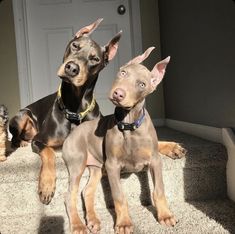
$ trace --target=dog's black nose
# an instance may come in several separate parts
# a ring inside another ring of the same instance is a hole
[[[119,102],[123,100],[125,98],[126,94],[126,93],[123,89],[119,88],[118,88],[114,90],[113,95],[113,99]]]
[[[66,75],[71,76],[69,77],[73,77],[77,75],[78,75],[80,70],[78,65],[71,61],[72,62],[68,62],[65,66],[65,71]]]

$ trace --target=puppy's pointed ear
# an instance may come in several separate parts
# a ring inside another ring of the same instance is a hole
[[[170,56],[168,56],[168,57],[161,61],[157,63],[154,67],[151,72],[152,75],[151,80],[152,91],[154,91],[158,85],[162,80],[164,76],[166,69],[167,66],[170,60]]]
[[[149,47],[144,53],[134,58],[127,63],[127,65],[136,63],[138,64],[143,62],[150,54],[153,49],[155,49],[155,47]]]
[[[101,22],[102,22],[103,18],[100,18],[98,19],[93,23],[80,29],[75,35],[76,38],[77,36],[77,38],[85,34],[89,35],[90,34],[98,27]]]
[[[118,49],[119,43],[122,33],[122,31],[121,31],[115,35],[114,38],[113,38],[104,46],[106,62],[108,62],[114,58],[116,54]]]

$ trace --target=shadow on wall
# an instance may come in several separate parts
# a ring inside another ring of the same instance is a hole
[[[40,221],[40,225],[38,230],[38,234],[65,234],[64,227],[64,218],[61,216],[49,216],[45,217],[42,217]]]

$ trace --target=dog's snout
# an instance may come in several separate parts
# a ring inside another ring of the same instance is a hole
[[[71,61],[72,62],[68,62],[65,66],[65,73],[70,76],[73,77],[79,74],[80,69],[78,65]]]
[[[122,89],[120,88],[118,88],[114,90],[113,95],[113,99],[117,100],[118,102],[122,101],[125,97],[126,96],[126,92]]]

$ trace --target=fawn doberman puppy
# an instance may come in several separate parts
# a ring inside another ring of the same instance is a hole
[[[154,47],[150,47],[145,53],[136,57],[120,68],[116,78],[111,89],[109,98],[116,106],[114,114],[98,118],[84,123],[73,130],[65,141],[63,147],[63,157],[69,172],[69,187],[65,202],[66,207],[70,223],[71,232],[82,234],[87,233],[87,228],[93,233],[97,233],[100,229],[100,222],[94,210],[94,196],[96,187],[102,176],[102,167],[104,166],[108,176],[114,202],[116,214],[115,232],[124,234],[133,233],[133,225],[129,215],[127,202],[121,188],[120,173],[125,172],[138,172],[146,168],[150,168],[151,173],[154,185],[153,198],[157,213],[157,218],[160,224],[171,226],[176,225],[176,219],[169,209],[167,203],[164,191],[161,156],[159,155],[157,134],[150,117],[145,107],[145,97],[154,91],[163,78],[167,64],[169,63],[170,57],[158,62],[151,71],[141,64],[148,56]],[[90,179],[83,193],[86,211],[86,215],[87,227],[83,224],[78,214],[77,208],[79,184],[83,173],[87,166],[90,172]]]
[[[10,120],[10,131],[13,135],[11,143],[17,147],[24,146],[30,141],[34,152],[40,155],[42,163],[40,173],[38,191],[41,202],[45,204],[49,204],[54,194],[56,182],[55,153],[54,150],[61,146],[74,125],[78,125],[82,122],[96,118],[100,115],[99,107],[94,99],[93,92],[99,73],[115,55],[117,51],[119,41],[121,36],[121,32],[119,33],[104,46],[98,45],[95,41],[90,38],[90,34],[95,30],[103,19],[99,19],[93,23],[80,29],[72,40],[68,43],[63,60],[63,64],[59,67],[58,76],[63,80],[59,88],[58,92],[48,96],[30,105],[23,109],[14,117]]]

